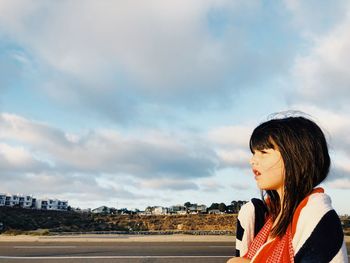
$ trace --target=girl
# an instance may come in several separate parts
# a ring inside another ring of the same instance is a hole
[[[229,259],[228,263],[241,262],[348,262],[347,253],[340,220],[338,216],[331,206],[331,200],[318,185],[327,177],[330,165],[330,159],[326,139],[321,129],[312,121],[304,117],[297,116],[270,120],[259,125],[253,132],[250,139],[250,148],[253,155],[250,161],[255,179],[259,188],[263,191],[264,201],[254,199],[242,207],[238,216],[236,243],[236,258]]]

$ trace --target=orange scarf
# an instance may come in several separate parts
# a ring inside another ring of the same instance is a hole
[[[293,222],[287,229],[286,233],[281,237],[277,237],[271,241],[267,243],[266,242],[270,233],[273,223],[270,216],[263,227],[251,243],[247,252],[243,258],[252,259],[255,255],[254,262],[283,263],[287,263],[294,262],[294,253],[292,243],[292,239],[295,233],[298,219],[302,209],[307,203],[307,202],[310,195],[305,198],[302,201],[298,206],[294,214],[292,222]],[[322,193],[325,191],[321,188],[315,188],[311,194],[316,193]],[[259,252],[256,256],[256,254],[259,250]]]

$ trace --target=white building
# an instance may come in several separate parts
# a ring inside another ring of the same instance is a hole
[[[63,201],[56,199],[38,199],[37,201],[36,199],[36,203],[35,207],[38,209],[45,210],[57,210],[66,211],[68,207],[68,201]]]
[[[34,208],[35,206],[35,198],[34,198],[31,196],[27,195],[27,196],[16,194],[17,195],[3,194],[4,193],[0,194],[0,206],[11,206],[9,207],[17,206],[25,208]]]
[[[163,207],[159,206],[155,206],[152,212],[152,214],[157,215],[163,215],[168,214],[168,208]]]
[[[0,193],[0,206],[7,206],[12,207],[16,206],[24,208],[29,208],[47,210],[63,210],[63,211],[67,210],[68,206],[68,201],[65,200],[63,201],[56,199],[38,199],[38,200],[32,196],[16,194],[17,195],[6,194]]]
[[[5,206],[6,198],[6,194],[4,194],[0,193],[0,206]]]
[[[175,206],[171,206],[169,209],[169,213],[174,214],[187,214],[187,208],[185,206],[181,205],[173,205]]]
[[[110,208],[109,208],[106,206],[101,206],[97,208],[91,210],[92,213],[97,214],[109,214],[110,212]]]
[[[188,207],[188,213],[192,214],[205,213],[207,212],[207,208],[206,205],[201,204],[203,205],[192,204],[192,205]]]

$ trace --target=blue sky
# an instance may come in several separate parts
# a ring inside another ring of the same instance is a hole
[[[250,157],[248,141],[253,128],[273,113],[288,110],[300,110],[312,116],[326,132],[333,160],[331,174],[323,186],[331,196],[336,209],[340,214],[350,213],[346,200],[350,198],[350,122],[349,117],[350,77],[350,6],[348,1],[310,1],[288,0],[274,2],[264,1],[134,1],[27,1],[5,0],[0,2],[0,146],[1,192],[32,194],[38,197],[54,197],[68,200],[73,207],[92,208],[102,205],[143,209],[150,204],[168,206],[189,201],[209,205],[213,202],[229,203],[233,200],[248,199],[259,195],[248,161]]]

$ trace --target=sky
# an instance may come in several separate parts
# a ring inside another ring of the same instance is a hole
[[[1,0],[0,8],[0,192],[16,194],[29,194],[39,198],[55,198],[67,200],[72,207],[93,208],[103,205],[117,208],[142,209],[148,206],[169,206],[188,202],[209,205],[214,202],[228,204],[234,200],[247,200],[260,195],[249,164],[250,154],[248,143],[252,130],[272,114],[289,110],[302,111],[319,124],[325,132],[329,144],[332,163],[330,175],[322,185],[331,197],[334,207],[339,214],[350,214],[350,117],[350,1],[290,0],[272,1],[219,0],[81,1]]]

